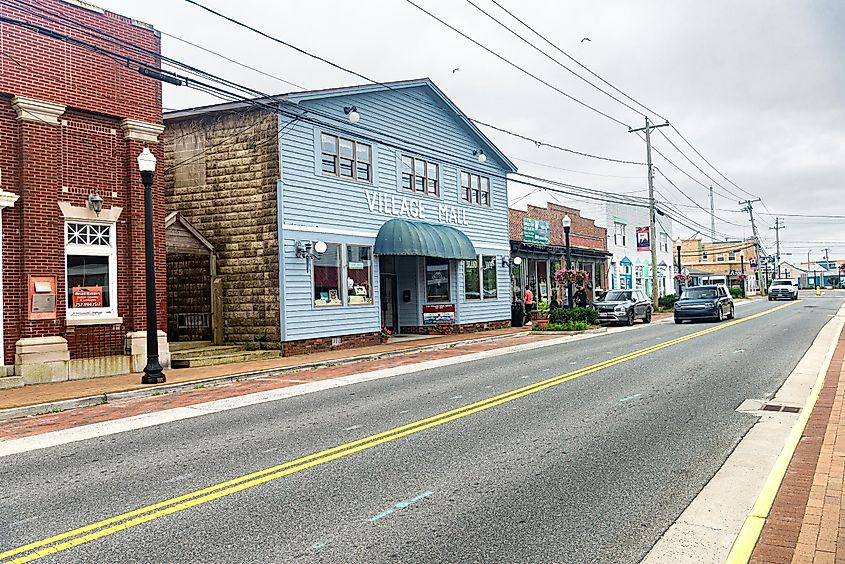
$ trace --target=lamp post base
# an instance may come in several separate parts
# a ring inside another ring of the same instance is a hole
[[[157,357],[153,358],[148,358],[148,362],[144,369],[144,374],[141,381],[142,384],[158,384],[166,382],[166,377],[160,364]]]

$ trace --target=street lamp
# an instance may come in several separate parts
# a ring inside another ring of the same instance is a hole
[[[142,384],[153,384],[164,383],[166,379],[159,361],[158,348],[158,338],[156,305],[153,216],[152,188],[156,162],[156,158],[146,146],[137,159],[138,165],[145,191],[145,246],[146,268],[146,321],[147,343],[147,361],[142,379]]]
[[[567,270],[571,270],[571,253],[570,240],[571,218],[566,214],[562,220],[565,234],[565,257]],[[572,283],[570,280],[567,284],[567,301],[569,309],[573,307],[573,292]]]
[[[681,256],[682,242],[680,236],[675,242],[677,254],[677,274],[681,274],[682,270]],[[677,292],[676,296],[680,297],[681,292],[682,288],[680,279],[677,279]]]

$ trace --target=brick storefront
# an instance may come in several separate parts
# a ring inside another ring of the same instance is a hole
[[[126,334],[145,330],[144,239],[144,194],[135,157],[147,146],[164,163],[157,137],[161,132],[161,83],[138,73],[138,64],[157,67],[161,37],[152,27],[79,1],[46,0],[27,10],[5,7],[2,15],[12,21],[0,23],[0,40],[9,56],[0,58],[0,198],[2,213],[3,363],[1,388],[29,383],[98,376],[136,368],[128,352],[138,353]],[[154,211],[158,312],[166,312],[163,175],[157,171],[154,187]],[[55,278],[55,319],[33,319],[30,277]],[[98,309],[71,308],[66,262],[70,256],[73,286],[104,281]],[[97,193],[103,200],[102,213],[96,215],[89,204],[89,195]],[[98,47],[131,58],[133,62],[122,62],[97,51]],[[81,46],[47,35],[53,31],[89,44]],[[78,240],[65,232],[86,228],[89,235]],[[149,52],[129,51],[122,42],[133,44]],[[71,251],[70,242],[79,247],[92,246],[92,251]],[[163,313],[158,318],[160,330],[167,326]],[[93,235],[94,228],[103,230],[99,239]]]

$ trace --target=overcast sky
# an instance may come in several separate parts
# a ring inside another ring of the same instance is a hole
[[[592,70],[667,119],[722,173],[766,204],[755,204],[761,238],[774,250],[773,213],[845,214],[845,3],[840,0],[658,1],[609,0],[598,2],[499,0],[502,4]],[[206,5],[380,82],[428,76],[469,116],[556,145],[624,160],[645,161],[645,144],[623,126],[582,107],[489,54],[402,0],[275,2],[256,0],[201,0]],[[101,7],[148,22],[161,31],[217,51],[308,89],[358,84],[361,80],[231,24],[181,0],[95,0]],[[463,0],[415,0],[422,6],[563,91],[634,127],[642,126],[644,118],[587,85],[524,44]],[[484,129],[488,136],[526,173],[598,189],[646,196],[645,167],[598,161],[543,147]],[[845,220],[786,217],[781,235],[784,260],[820,259],[822,247],[832,247],[831,257],[845,259]],[[288,92],[297,88],[228,62],[164,35],[163,54],[267,92]],[[722,187],[716,186],[717,232],[738,237],[751,235],[747,214],[740,213],[734,193],[743,194],[704,163],[667,127],[665,133]],[[697,204],[709,209],[708,192],[655,153],[655,165]],[[709,218],[657,173],[658,199],[666,199],[699,223],[709,226]],[[217,101],[193,90],[165,85],[164,106],[173,109]],[[713,184],[655,132],[654,146],[701,183]],[[472,0],[517,31],[544,45],[488,0]],[[555,201],[551,195],[512,185],[511,201]],[[574,69],[576,65],[549,48],[556,58]],[[569,200],[570,205],[590,209],[589,203]],[[681,228],[681,236],[693,235],[693,230]]]

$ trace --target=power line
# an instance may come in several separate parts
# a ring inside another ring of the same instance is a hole
[[[541,34],[538,31],[505,7],[496,0],[490,1],[502,10],[553,48],[596,78],[620,94],[656,116],[666,121],[667,119],[624,92],[587,67],[579,61],[564,51],[557,45]]]
[[[548,87],[574,102],[624,127],[629,127],[627,124],[592,106],[567,93],[536,75],[509,60],[497,52],[476,40],[468,35],[419,5],[412,0],[405,1],[430,17],[463,37],[469,41],[510,66]],[[185,0],[194,4],[196,0]]]
[[[510,159],[516,161],[522,162],[535,165],[571,173],[609,178],[628,179],[637,179],[641,180],[641,176],[632,176],[614,175],[590,172],[570,169],[549,164],[511,156]],[[646,189],[638,191],[646,191]]]

